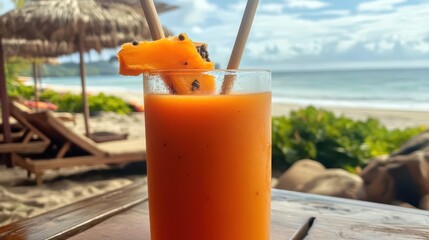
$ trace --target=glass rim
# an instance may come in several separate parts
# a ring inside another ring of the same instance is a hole
[[[222,72],[226,73],[230,72],[231,73],[253,73],[251,72],[258,73],[271,73],[271,70],[265,69],[158,69],[154,70],[150,70],[142,74],[145,75],[163,74],[168,73],[194,73],[192,72],[199,73],[208,73],[212,72],[215,73],[217,72],[222,73]]]

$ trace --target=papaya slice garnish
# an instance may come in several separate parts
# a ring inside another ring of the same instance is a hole
[[[209,70],[214,69],[214,64],[210,61],[207,50],[207,45],[202,43],[195,43],[190,40],[186,34],[182,33],[177,36],[164,38],[154,41],[143,41],[123,44],[118,54],[119,66],[120,64],[119,74],[135,76],[151,71],[164,70],[184,70],[188,69]],[[176,74],[171,74],[165,77],[165,82],[174,93],[179,94],[206,94],[215,92],[215,78],[207,74],[187,72],[184,73]]]

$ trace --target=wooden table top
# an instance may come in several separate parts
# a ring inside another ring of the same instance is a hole
[[[429,239],[429,211],[420,210],[352,200],[279,190],[272,190],[271,240],[291,239],[308,222],[311,217],[315,218],[305,239],[402,239],[406,240],[417,239]],[[81,201],[77,203],[54,210],[38,216],[14,223],[0,228],[0,239],[94,239],[140,239],[149,240],[149,223],[146,185],[141,182],[138,182],[122,189]]]

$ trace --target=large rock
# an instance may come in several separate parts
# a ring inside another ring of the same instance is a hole
[[[363,169],[360,175],[364,181],[367,199],[368,200],[373,202],[386,203],[392,203],[395,199],[395,185],[393,177],[390,174],[385,166],[385,163],[389,157],[383,156],[371,159],[367,167]]]
[[[361,176],[364,181],[369,202],[370,201],[389,203],[395,200],[407,202],[415,206],[419,206],[421,198],[429,193],[429,151],[418,151],[408,155],[397,155],[384,161],[373,161],[362,171]]]
[[[310,181],[305,184],[301,190],[303,192],[345,198],[365,200],[366,199],[364,185],[363,180],[358,176],[354,174],[348,172],[342,169],[329,169],[324,172]]]
[[[416,209],[416,207],[408,203],[404,202],[395,201],[393,202],[392,203],[392,204],[398,206],[407,208]]]
[[[426,210],[429,210],[429,194],[426,194],[426,195],[422,197],[420,201],[419,208]]]
[[[303,159],[305,160],[300,160],[296,162],[286,171],[281,175],[275,188],[287,190],[298,191],[302,188],[304,184],[305,184],[325,171],[325,167],[321,163],[307,159]]]
[[[410,139],[400,147],[400,149],[392,153],[391,156],[406,155],[410,154],[416,151],[425,149],[429,151],[429,130],[415,136]]]

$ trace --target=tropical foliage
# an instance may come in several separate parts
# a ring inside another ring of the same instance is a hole
[[[6,69],[6,74],[8,93],[9,96],[18,97],[29,100],[33,98],[34,94],[34,88],[31,86],[27,86],[21,83],[18,78],[18,75],[22,72],[30,69],[30,65],[27,60],[20,58],[11,58],[7,60]],[[82,112],[82,98],[80,94],[66,93],[58,93],[49,89],[44,89],[38,98],[42,101],[50,102],[58,106],[58,111],[75,112]],[[126,114],[131,112],[131,108],[128,103],[118,97],[105,95],[104,93],[98,93],[100,94],[88,96],[88,101],[91,113],[102,111],[109,111],[121,114]]]
[[[317,160],[327,167],[337,167],[346,169],[351,171],[359,166],[364,166],[370,158],[384,154],[388,154],[398,148],[411,137],[425,130],[423,127],[390,130],[384,126],[376,119],[368,119],[364,121],[357,121],[344,116],[336,116],[332,112],[312,107],[307,108],[292,112],[289,117],[274,117],[272,121],[272,138],[273,168],[283,170],[292,165],[295,161],[306,158]]]
[[[54,91],[49,89],[45,89],[40,95],[39,97],[41,101],[50,102],[58,106],[58,111],[73,112],[82,112],[82,97],[80,94],[66,93],[58,93]],[[88,97],[88,101],[91,113],[94,113],[102,111],[106,111],[115,112],[121,114],[126,114],[131,112],[131,108],[128,103],[118,97],[106,95],[104,93],[100,93],[96,95],[92,95]],[[32,86],[27,86],[20,84],[11,86],[8,90],[10,96],[18,97],[26,99],[31,99],[34,95],[34,90]]]
[[[20,71],[24,69],[29,68],[29,62],[21,58],[9,58],[6,62],[5,66],[5,70],[6,82],[7,88],[13,92],[18,86],[22,85],[19,81],[18,76]]]
[[[79,71],[79,63],[70,62],[66,62],[58,65],[41,64],[41,73],[42,77],[60,77],[75,76],[79,76],[80,72]],[[86,76],[103,75],[113,75],[118,74],[118,67],[116,62],[102,61],[96,61],[92,62],[85,63],[86,69]],[[23,76],[31,76],[32,72],[30,68],[20,70],[19,74]]]

